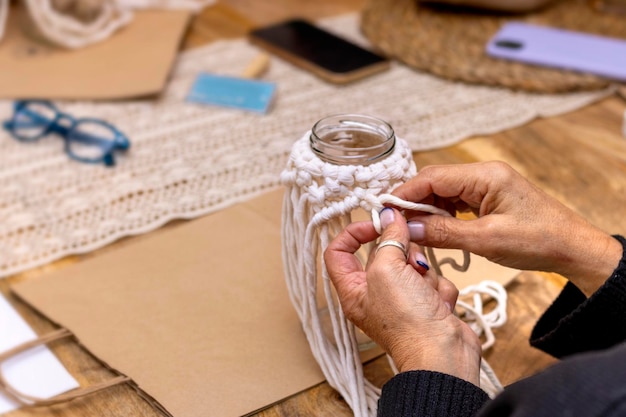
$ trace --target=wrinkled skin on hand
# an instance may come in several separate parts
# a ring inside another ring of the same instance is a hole
[[[558,273],[566,277],[589,297],[607,279],[618,264],[622,251],[620,243],[607,233],[597,228],[528,181],[504,162],[486,162],[484,163],[425,167],[412,179],[394,190],[393,194],[405,200],[436,205],[447,210],[453,215],[459,212],[471,210],[478,218],[469,220],[412,212],[406,213],[413,241],[426,246],[467,250],[505,266],[527,270],[536,270]]]
[[[431,370],[453,375],[478,385],[481,349],[479,340],[469,327],[452,313],[459,292],[451,282],[427,269],[416,260],[424,259],[419,246],[467,250],[509,267],[558,273],[566,277],[588,297],[606,281],[621,259],[622,247],[616,239],[593,225],[531,183],[504,162],[483,163],[425,167],[412,179],[394,190],[393,194],[407,201],[434,205],[449,212],[452,217],[405,210],[404,215],[395,209],[387,208],[381,212],[382,234],[381,241],[394,240],[407,247],[407,255],[397,246],[386,246],[371,254],[367,266],[363,266],[355,255],[360,246],[378,237],[371,222],[352,223],[330,243],[324,254],[324,260],[346,316],[374,340],[391,356],[399,370]],[[473,218],[456,218],[457,212],[474,212]]]
[[[468,326],[452,313],[458,294],[457,288],[448,280],[429,271],[416,262],[420,249],[416,244],[409,244],[409,233],[405,218],[396,210],[386,209],[381,214],[381,222],[384,228],[380,241],[394,240],[402,243],[408,250],[408,256],[398,247],[386,246],[371,255],[365,269],[354,254],[362,244],[375,240],[378,236],[371,222],[360,222],[351,224],[330,243],[324,255],[326,266],[347,318],[360,328],[390,355],[400,371],[415,370],[432,370],[457,376],[478,385],[481,347],[477,336]]]

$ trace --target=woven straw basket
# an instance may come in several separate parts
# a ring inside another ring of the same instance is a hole
[[[397,59],[414,68],[428,72],[447,79],[498,86],[527,91],[550,93],[598,89],[606,87],[613,82],[597,76],[570,71],[546,68],[491,58],[485,54],[485,45],[506,21],[516,20],[626,39],[626,16],[600,12],[591,7],[587,0],[559,0],[538,11],[525,14],[508,14],[421,4],[414,0],[369,0],[361,15],[361,29],[373,45],[389,56]]]

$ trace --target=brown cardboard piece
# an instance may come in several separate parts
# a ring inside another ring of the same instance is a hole
[[[18,295],[56,323],[71,330],[86,348],[113,368],[132,378],[139,387],[175,417],[205,415],[209,409],[212,416],[244,415],[263,408],[323,381],[324,377],[315,361],[288,296],[282,268],[280,233],[282,190],[276,190],[208,216],[160,230],[95,257],[38,279],[17,284],[12,288]],[[479,259],[472,258],[479,277],[508,282],[518,271],[504,269]]]
[[[64,49],[49,45],[28,36],[24,30],[26,10],[19,4],[11,8],[4,37],[0,42],[0,98],[17,99],[116,99],[150,95],[160,92],[165,85],[192,12],[184,10],[137,10],[131,23],[118,31],[105,41],[75,50]]]

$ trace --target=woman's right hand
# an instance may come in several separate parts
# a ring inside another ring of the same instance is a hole
[[[497,263],[514,268],[555,272],[565,276],[589,297],[612,274],[622,256],[622,246],[616,239],[594,226],[528,181],[504,162],[486,162],[482,163],[424,167],[418,175],[396,189],[393,194],[405,200],[420,203],[434,204],[451,212],[472,210],[478,218],[469,220],[414,212],[407,213],[412,240],[421,245],[442,248],[450,248],[467,250]]]
[[[361,246],[378,238],[378,234],[372,222],[352,222],[330,242],[324,253],[324,262],[346,317],[364,332],[390,355],[399,371],[426,370],[449,374],[478,385],[481,353],[481,345],[478,337],[470,327],[453,313],[459,292],[452,282],[417,263],[419,251],[417,245],[409,244],[409,233],[405,219],[396,210],[384,209],[380,216],[382,231],[381,242],[392,241],[393,245],[379,247],[371,253],[365,267],[355,254]]]

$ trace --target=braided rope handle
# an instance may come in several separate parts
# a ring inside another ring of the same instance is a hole
[[[4,376],[0,366],[0,389],[12,398],[21,403],[28,406],[46,406],[68,401],[110,388],[114,386],[123,384],[132,381],[129,377],[121,375],[100,383],[85,387],[75,389],[63,394],[58,395],[50,398],[42,398],[29,395],[18,390],[11,385]],[[62,328],[21,344],[11,349],[0,354],[0,364],[12,357],[35,347],[49,343],[67,337],[73,337],[73,334],[68,330]]]

